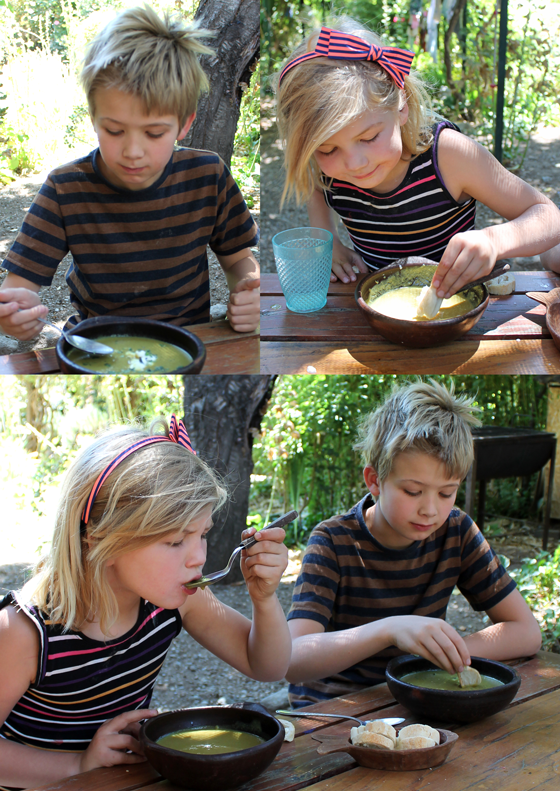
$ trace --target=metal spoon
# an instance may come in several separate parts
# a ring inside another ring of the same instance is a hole
[[[232,567],[233,562],[243,549],[247,549],[257,543],[257,539],[253,536],[241,542],[234,550],[225,568],[222,570],[211,573],[191,582],[185,584],[184,587],[189,588],[205,587],[222,579],[228,574]],[[294,510],[283,515],[259,531],[260,532],[275,527],[282,527],[295,520],[298,515],[298,511]]]
[[[39,317],[38,321],[55,329],[64,337],[69,344],[85,352],[97,355],[106,355],[111,354],[115,351],[113,348],[105,344],[74,334],[70,335],[56,325]]]
[[[369,722],[381,721],[389,725],[397,725],[403,722],[405,718],[400,717],[386,718],[378,718],[375,720],[362,720],[349,715],[342,715],[319,713],[305,713],[298,711],[280,710],[276,710],[276,714],[294,717],[305,717],[314,718],[319,717],[341,719],[352,720],[364,726]]]

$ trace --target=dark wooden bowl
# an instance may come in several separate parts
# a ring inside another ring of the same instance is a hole
[[[164,777],[177,785],[197,791],[224,791],[241,785],[257,777],[271,764],[279,751],[284,738],[284,729],[281,723],[258,704],[241,704],[243,705],[198,707],[164,713],[148,720],[142,725],[139,738],[148,762]],[[167,734],[183,729],[221,727],[255,734],[266,740],[254,747],[230,753],[207,755],[191,754],[164,747],[156,743],[158,739]]]
[[[397,750],[356,746],[339,736],[320,735],[311,737],[322,744],[316,750],[321,755],[339,752],[347,752],[359,765],[369,768],[394,771],[406,771],[424,769],[438,766],[444,763],[458,737],[457,733],[437,728],[440,735],[440,744],[435,746],[421,749]],[[396,728],[398,734],[400,728]]]
[[[479,320],[489,303],[490,297],[484,284],[472,287],[480,301],[475,308],[460,316],[444,320],[416,321],[393,318],[378,312],[368,306],[366,302],[373,287],[390,279],[392,289],[413,285],[429,285],[437,266],[434,262],[424,258],[411,256],[397,261],[391,265],[371,274],[367,274],[356,284],[355,297],[359,309],[373,329],[388,340],[407,347],[417,348],[435,346],[455,340],[473,327]]]
[[[194,359],[189,365],[164,373],[197,374],[203,369],[206,357],[206,351],[203,342],[194,334],[183,328],[168,323],[140,318],[110,317],[97,317],[84,320],[75,327],[68,331],[68,335],[75,334],[94,340],[100,337],[115,334],[147,337],[174,344],[187,352]],[[66,374],[94,374],[99,373],[73,361],[68,356],[68,351],[72,348],[62,335],[57,342],[56,353],[59,366],[62,372]]]
[[[407,655],[391,659],[387,666],[386,677],[388,688],[397,701],[424,720],[447,723],[476,721],[492,715],[507,707],[516,695],[522,680],[515,669],[495,661],[471,656],[472,667],[481,673],[501,681],[502,685],[487,689],[475,689],[451,691],[430,689],[412,685],[402,680],[402,676],[414,672],[435,669],[434,665],[427,660],[417,656]]]
[[[546,315],[546,324],[556,348],[560,350],[560,301],[555,301],[548,305]]]

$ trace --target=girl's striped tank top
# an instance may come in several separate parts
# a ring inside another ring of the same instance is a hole
[[[439,262],[448,242],[455,234],[474,229],[476,201],[472,198],[459,205],[447,190],[437,164],[437,147],[440,133],[444,128],[458,129],[453,123],[444,120],[434,126],[434,144],[425,152],[412,160],[405,178],[397,188],[388,193],[382,194],[362,189],[346,182],[335,180],[325,188],[325,201],[340,217],[347,230],[356,251],[372,270],[379,269],[407,256],[420,256]]]
[[[149,707],[155,681],[173,639],[180,633],[182,626],[179,610],[165,610],[146,601],[141,602],[137,622],[131,630],[120,637],[102,643],[75,631],[64,632],[62,624],[53,624],[37,607],[21,602],[13,590],[0,601],[0,609],[13,604],[32,620],[39,632],[40,646],[36,679],[16,704],[0,729],[0,737],[42,749],[77,751],[86,750],[100,725],[125,711]]]

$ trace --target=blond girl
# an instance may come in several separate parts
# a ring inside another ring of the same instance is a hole
[[[473,280],[491,271],[497,259],[540,254],[560,242],[560,214],[550,200],[501,166],[489,152],[432,111],[428,96],[419,77],[410,71],[413,53],[384,45],[380,38],[351,20],[343,19],[334,27],[313,31],[295,51],[279,75],[277,94],[279,124],[284,144],[286,179],[284,197],[294,192],[299,201],[307,201],[310,224],[330,230],[334,236],[332,280],[356,280],[354,268],[361,272],[378,269],[406,256],[418,255],[440,262],[432,282],[440,298],[448,297]],[[481,230],[474,230],[476,200],[482,202],[508,220]],[[354,249],[344,246],[336,231],[336,214],[347,229]]]
[[[129,427],[113,430],[100,437],[70,466],[62,491],[50,553],[21,591],[11,591],[0,604],[0,785],[23,788],[47,784],[96,767],[144,761],[137,737],[141,721],[158,713],[149,707],[153,688],[171,642],[183,628],[206,648],[254,680],[280,680],[288,668],[291,646],[285,618],[275,592],[288,560],[281,527],[256,534],[257,543],[243,553],[241,566],[253,605],[252,622],[216,599],[210,589],[186,589],[185,585],[200,577],[206,557],[206,539],[215,510],[226,501],[226,493],[213,471],[193,453],[184,426],[173,417],[169,434],[164,435]],[[255,534],[252,527],[243,536]]]

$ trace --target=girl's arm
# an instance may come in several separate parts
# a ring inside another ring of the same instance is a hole
[[[460,202],[472,196],[509,221],[479,230],[456,234],[450,241],[437,268],[433,281],[439,296],[448,297],[460,290],[465,284],[491,271],[496,261],[506,257],[535,255],[545,252],[560,242],[560,212],[550,200],[528,184],[504,168],[485,148],[461,133],[447,129],[441,133],[438,149],[438,162],[444,182],[452,196]]]
[[[261,681],[271,681],[283,679],[287,670],[291,652],[291,639],[284,614],[275,592],[287,564],[287,551],[283,543],[285,532],[280,528],[272,528],[264,533],[257,533],[257,544],[242,553],[242,568],[253,606],[253,621],[248,620],[245,616],[220,602],[207,587],[188,597],[181,610],[184,628],[202,645],[221,659],[249,677]],[[255,530],[251,529],[243,533],[244,538],[254,534]]]
[[[310,227],[322,228],[329,231],[333,234],[333,257],[331,281],[333,282],[339,279],[345,283],[356,281],[356,274],[353,269],[355,265],[360,272],[368,272],[368,268],[361,258],[355,251],[348,248],[341,241],[338,233],[335,214],[326,203],[322,190],[316,189],[307,204]]]
[[[539,625],[526,602],[519,591],[515,589],[498,604],[486,612],[493,625],[464,638],[471,655],[498,660],[506,660],[531,655],[537,652],[541,646],[542,637]]]

